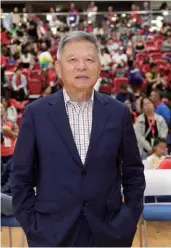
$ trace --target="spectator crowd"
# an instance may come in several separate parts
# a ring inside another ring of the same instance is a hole
[[[115,13],[112,6],[109,6],[107,12],[98,19],[98,4],[91,2],[88,7],[86,14],[81,14],[74,3],[70,3],[70,8],[64,17],[59,15],[55,12],[54,8],[50,8],[48,15],[29,14],[24,7],[22,15],[16,6],[12,12],[5,15],[1,9],[1,114],[1,141],[2,179],[1,183],[3,194],[10,195],[10,173],[11,160],[13,153],[22,115],[26,104],[36,99],[56,92],[62,88],[62,83],[59,78],[55,69],[56,53],[60,37],[66,32],[70,30],[80,30],[88,32],[93,32],[97,37],[101,54],[102,70],[96,89],[102,93],[107,94],[126,104],[130,110],[140,152],[141,158],[148,161],[148,168],[157,169],[171,168],[171,160],[168,155],[171,155],[171,23],[162,18],[162,24],[160,29],[152,29],[150,19],[148,2],[144,2],[143,7],[144,12],[142,14],[137,5],[133,3],[129,14],[119,13]],[[9,211],[6,209],[5,214],[11,214],[11,207]]]

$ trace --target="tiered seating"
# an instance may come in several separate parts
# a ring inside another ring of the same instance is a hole
[[[121,84],[125,83],[123,84],[128,84],[128,78],[122,77],[124,78],[114,78],[113,80],[113,84],[115,88],[115,93],[117,93],[121,90],[120,89]]]

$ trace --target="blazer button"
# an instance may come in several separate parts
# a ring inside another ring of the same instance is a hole
[[[83,202],[83,206],[86,207],[88,204],[88,202],[84,200]]]
[[[82,171],[82,175],[83,177],[86,176],[86,171]]]

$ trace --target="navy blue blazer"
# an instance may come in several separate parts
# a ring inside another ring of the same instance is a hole
[[[114,99],[105,95],[95,92],[94,100],[92,129],[89,147],[84,168],[78,153],[73,137],[65,107],[62,90],[52,95],[40,99],[28,105],[25,110],[13,158],[12,167],[12,183],[13,205],[16,217],[26,234],[29,246],[39,247],[74,246],[80,227],[80,214],[83,213],[87,220],[90,228],[96,241],[97,246],[131,246],[134,235],[136,231],[136,225],[143,209],[143,194],[145,187],[144,168],[140,158],[135,135],[129,110],[125,105]],[[118,169],[118,156],[122,162],[122,178]],[[123,204],[121,193],[121,179],[125,199]],[[33,187],[36,182],[37,189],[36,196]]]

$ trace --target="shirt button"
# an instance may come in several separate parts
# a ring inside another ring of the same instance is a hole
[[[86,207],[88,204],[88,202],[84,200],[83,202],[83,206]]]

